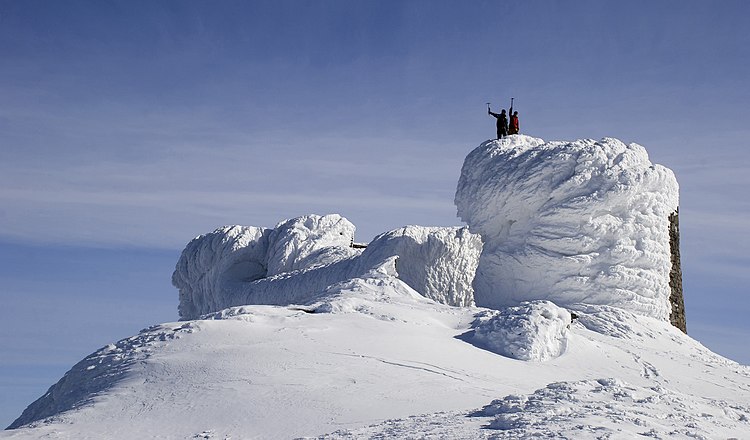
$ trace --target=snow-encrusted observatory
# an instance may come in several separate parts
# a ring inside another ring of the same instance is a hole
[[[398,277],[423,295],[440,303],[458,306],[469,306],[474,305],[472,284],[482,247],[480,237],[472,233],[465,227],[432,227],[406,226],[406,227],[382,234],[375,238],[363,253],[362,258],[366,266],[371,266],[393,255],[399,256],[397,267]]]
[[[178,308],[181,319],[191,319],[232,306],[251,304],[288,304],[294,302],[302,302],[313,294],[342,279],[352,272],[348,265],[343,269],[333,265],[357,254],[349,245],[353,239],[355,226],[339,215],[316,216],[310,215],[284,221],[272,229],[249,226],[226,226],[192,240],[182,253],[172,277],[173,285],[179,289],[180,300]],[[297,275],[294,279],[290,279],[289,273]]]
[[[669,217],[678,207],[678,185],[671,170],[651,163],[645,149],[637,144],[626,145],[614,139],[547,142],[520,134],[497,141],[487,141],[466,156],[455,196],[458,214],[470,227],[435,228],[409,226],[377,236],[364,250],[352,248],[355,226],[340,215],[310,215],[287,220],[272,228],[228,226],[192,240],[183,252],[172,278],[180,292],[179,317],[191,319],[229,307],[250,304],[305,304],[335,283],[363,275],[389,257],[398,256],[397,269],[399,278],[426,297],[447,305],[462,306],[477,305],[496,309],[518,305],[525,301],[548,300],[561,307],[580,310],[586,305],[607,305],[663,320],[670,318],[669,279],[670,264]]]
[[[466,227],[431,227],[409,226],[377,236],[364,251],[352,247],[355,229],[353,224],[338,214],[308,215],[284,221],[272,229],[248,226],[226,226],[192,240],[181,254],[171,281],[179,290],[179,312],[181,319],[192,319],[230,307],[251,304],[287,305],[308,303],[335,283],[358,277],[377,267],[386,259],[396,256],[399,278],[425,297],[448,305],[461,306],[473,305],[472,281],[481,250],[481,241],[478,235],[470,233]]]
[[[584,304],[620,307],[638,314],[668,321],[670,310],[670,266],[669,216],[678,208],[678,184],[671,170],[651,163],[644,148],[636,144],[627,145],[615,139],[546,142],[541,139],[519,135],[496,141],[487,141],[470,153],[464,162],[455,197],[458,214],[469,226],[471,231],[481,235],[484,246],[473,285],[476,305],[494,308],[514,306],[524,301],[549,300],[560,306],[575,309]]]

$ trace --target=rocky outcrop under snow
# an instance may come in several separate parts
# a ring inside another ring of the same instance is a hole
[[[481,235],[484,245],[473,286],[477,305],[495,308],[514,306],[524,301],[549,300],[562,307],[577,308],[581,304],[608,305],[668,321],[670,313],[670,257],[669,216],[678,208],[678,185],[672,172],[663,166],[651,164],[644,148],[636,144],[627,145],[615,139],[546,142],[541,139],[518,135],[495,141],[487,141],[470,153],[464,162],[455,197],[459,217],[469,225],[471,231]]]
[[[679,209],[669,216],[670,226],[669,230],[671,254],[671,266],[669,283],[671,290],[669,301],[671,306],[670,321],[673,325],[685,333],[687,333],[687,328],[683,293],[680,248],[679,217]]]

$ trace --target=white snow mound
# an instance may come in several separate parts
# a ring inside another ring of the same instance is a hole
[[[363,251],[351,246],[355,227],[340,215],[304,216],[282,222],[272,229],[231,225],[192,240],[183,251],[172,278],[180,293],[180,317],[191,321],[156,325],[88,355],[27,409],[0,437],[9,439],[256,438],[508,438],[749,438],[750,420],[750,369],[714,354],[667,321],[669,253],[667,216],[677,207],[677,186],[670,170],[650,164],[643,148],[614,140],[547,143],[527,136],[515,136],[483,144],[467,157],[456,194],[457,209],[472,229],[405,227],[379,236]],[[479,305],[505,306],[495,310],[450,305],[471,305],[474,297]],[[564,307],[577,311],[576,321]]]
[[[678,185],[671,170],[651,163],[644,148],[636,144],[627,145],[615,139],[546,142],[541,139],[519,135],[483,143],[465,158],[455,197],[458,214],[483,241],[483,249],[473,286],[477,305],[493,308],[517,305],[523,301],[546,299],[564,307],[574,308],[576,304],[606,305],[624,308],[639,314],[667,320],[670,312],[668,279],[670,267],[669,215],[678,208]]]
[[[480,313],[474,325],[474,329],[467,339],[476,346],[509,357],[526,361],[545,361],[559,356],[565,352],[567,346],[571,316],[568,311],[559,307],[548,301],[541,301],[525,302],[518,306],[505,308],[499,311],[487,311]]]

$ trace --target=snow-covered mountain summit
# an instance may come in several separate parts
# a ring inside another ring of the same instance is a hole
[[[180,322],[158,325],[103,348],[78,363],[42,397],[30,405],[2,438],[290,438],[300,436],[331,438],[519,438],[539,436],[555,438],[630,438],[638,434],[660,438],[743,438],[750,432],[750,369],[714,354],[670,324],[670,277],[672,246],[668,220],[678,205],[676,180],[668,169],[650,163],[644,148],[615,140],[551,142],[525,136],[485,142],[466,157],[456,195],[458,211],[469,227],[437,228],[409,226],[377,236],[365,249],[353,245],[355,226],[339,215],[308,215],[282,222],[274,228],[228,226],[196,238],[183,250],[172,279],[179,292]]]

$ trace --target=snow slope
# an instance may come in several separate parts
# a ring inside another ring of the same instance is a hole
[[[592,438],[603,433],[652,433],[661,437],[686,438],[745,437],[750,434],[750,369],[715,355],[667,323],[616,309],[592,309],[571,324],[564,354],[544,362],[526,362],[499,355],[466,341],[478,314],[488,313],[482,309],[446,306],[422,297],[393,275],[392,259],[368,275],[332,286],[317,301],[295,306],[251,305],[224,310],[200,320],[163,324],[100,350],[80,362],[38,402],[30,406],[15,426],[38,419],[20,430],[4,431],[0,437],[13,439],[52,437],[66,439],[133,438],[288,438],[330,434],[330,438],[358,438],[381,435],[394,438],[433,436],[445,438],[515,438],[538,433],[577,432],[576,438]]]
[[[495,310],[473,306],[472,275],[498,277],[504,272],[499,253],[511,249],[517,259],[549,263],[535,272],[538,277],[560,281],[571,267],[564,255],[554,259],[535,255],[540,247],[507,246],[489,231],[511,237],[513,226],[501,226],[510,216],[489,193],[484,215],[477,200],[487,189],[467,181],[465,165],[456,199],[459,209],[482,234],[481,239],[464,228],[407,227],[381,235],[363,251],[350,247],[355,227],[339,215],[298,217],[281,223],[274,229],[228,226],[190,241],[172,276],[180,292],[180,322],[159,324],[95,352],[77,364],[41,398],[31,404],[0,438],[22,439],[241,438],[634,438],[749,438],[750,430],[750,369],[714,354],[667,322],[661,314],[661,292],[647,291],[657,282],[620,277],[617,289],[611,291],[612,273],[589,298],[581,295],[585,290],[550,291],[549,298],[514,297],[514,303]],[[640,147],[625,147],[613,140],[556,144],[514,135],[505,141],[484,143],[467,158],[505,168],[514,162],[509,147],[521,154],[547,154],[551,162],[571,159],[583,175],[596,176],[603,189],[597,195],[588,179],[580,180],[584,199],[608,200],[611,212],[622,212],[619,202],[637,200],[638,219],[597,222],[605,241],[632,245],[620,260],[625,274],[636,262],[655,275],[661,270],[660,237],[644,229],[631,237],[640,221],[669,211],[675,199],[653,193],[651,170],[668,180],[671,173],[646,165]],[[585,219],[576,226],[596,239],[584,207],[565,211],[572,198],[554,199],[566,216],[544,204],[525,203],[530,234],[539,234],[539,216],[556,219],[561,232],[550,240],[572,237],[570,224],[559,219]],[[601,162],[580,159],[594,152],[620,151],[620,158]],[[601,266],[617,252],[586,261]],[[615,162],[632,166],[610,175]],[[627,259],[648,249],[656,256]],[[506,162],[491,162],[496,155],[506,155]],[[508,273],[532,274],[517,267]],[[491,182],[490,170],[478,168]]]

